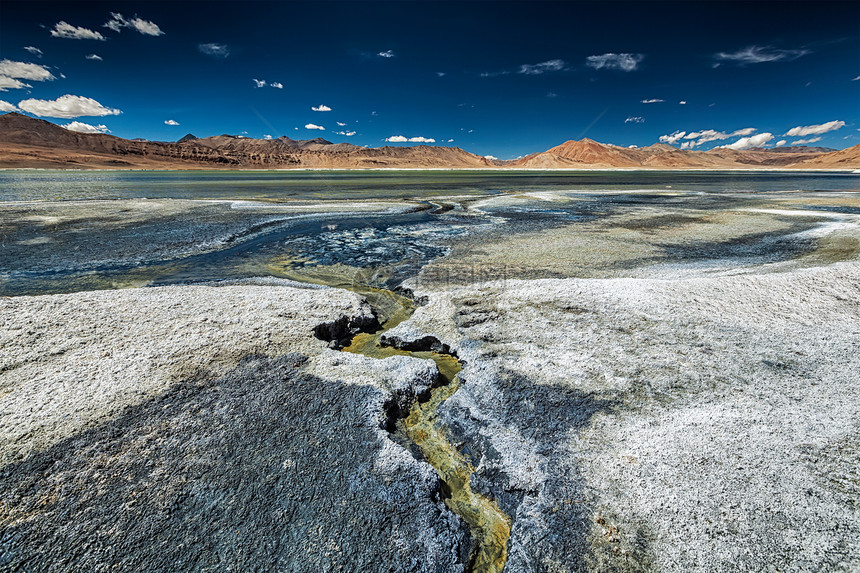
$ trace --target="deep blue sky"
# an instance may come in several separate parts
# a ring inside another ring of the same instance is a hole
[[[377,147],[393,136],[433,138],[437,145],[454,145],[481,154],[509,159],[583,137],[624,146],[650,144],[678,132],[686,133],[667,140],[704,149],[737,142],[742,136],[756,136],[770,146],[821,137],[810,144],[841,148],[860,143],[860,2],[635,2],[377,2],[15,2],[4,0],[0,6],[0,60],[8,60],[6,73],[23,75],[16,61],[45,66],[55,80],[16,79],[30,86],[0,91],[5,110],[27,99],[54,100],[67,94],[89,98],[121,114],[70,118],[42,117],[63,125],[74,121],[105,126],[113,135],[172,141],[189,132],[201,137],[224,133],[304,139],[315,137]],[[58,22],[100,33],[106,40],[53,37]],[[202,53],[201,44],[221,45],[230,55]],[[106,28],[112,12],[121,13],[128,25]],[[685,136],[713,129],[718,139]],[[51,105],[36,103],[25,108],[50,113]],[[136,15],[150,34],[140,33],[131,22]],[[323,126],[326,130],[306,129],[308,124]],[[311,111],[324,104],[333,111]]]

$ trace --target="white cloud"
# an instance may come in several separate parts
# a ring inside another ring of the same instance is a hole
[[[83,116],[97,116],[118,115],[122,112],[118,109],[107,108],[95,100],[90,98],[66,94],[54,100],[27,99],[19,102],[19,108],[29,113],[40,116],[62,118],[73,118]]]
[[[385,58],[392,58],[396,56],[392,50],[385,50],[387,51],[379,52],[377,56]]]
[[[354,131],[339,131],[334,133],[345,136],[350,137],[356,134],[356,132]]]
[[[44,54],[43,53],[39,48],[32,46],[27,46],[23,48],[23,49],[34,55],[38,56],[36,57],[40,57]]]
[[[104,26],[116,32],[120,32],[122,28],[132,28],[144,35],[157,36],[165,34],[160,30],[159,26],[152,22],[135,17],[130,20],[125,19],[122,14],[116,13],[111,13],[111,20],[104,24]]]
[[[110,130],[104,124],[92,125],[78,121],[74,121],[67,124],[60,126],[70,131],[85,133],[108,133]]]
[[[226,44],[210,43],[202,43],[198,45],[198,50],[203,54],[218,58],[227,58],[230,54],[229,48]]]
[[[437,77],[443,77],[447,74],[444,72],[436,72]]]
[[[786,132],[785,135],[790,136],[803,136],[817,134],[822,134],[830,131],[834,131],[839,129],[845,125],[845,122],[840,120],[835,120],[823,124],[795,127]]]
[[[649,99],[641,100],[641,103],[646,104],[661,103],[666,101],[662,99],[658,99],[654,98],[656,99]]]
[[[51,36],[60,38],[73,39],[86,39],[103,41],[105,38],[101,33],[82,27],[76,27],[69,24],[64,21],[59,21],[50,32]]]
[[[778,49],[771,47],[750,46],[732,53],[720,52],[714,55],[716,60],[735,62],[741,65],[770,62],[794,60],[812,52],[806,49],[788,50]]]
[[[164,121],[165,126],[166,125],[172,126],[176,126],[180,125],[180,123],[172,119],[171,119]]]
[[[727,149],[740,150],[747,149],[751,147],[760,147],[774,138],[773,134],[765,132],[748,137],[744,137],[733,143],[722,147]]]
[[[638,64],[644,59],[644,54],[639,54],[623,53],[619,54],[613,53],[606,53],[601,55],[593,55],[586,58],[586,65],[595,69],[615,69],[628,72],[637,70]]]
[[[401,135],[397,135],[386,138],[385,141],[389,142],[404,143],[402,142],[423,143],[434,143],[437,141],[432,138],[428,138],[421,136],[412,137],[408,138]]]
[[[663,135],[659,137],[659,141],[663,143],[674,144],[680,140],[686,135],[686,131],[677,131],[670,135]]]
[[[645,121],[643,117],[636,116],[632,116],[625,119],[625,123],[642,123]]]
[[[775,143],[775,147],[779,147],[784,145],[787,143],[786,140],[780,140]]]
[[[678,104],[682,105],[686,105],[687,103],[687,101],[682,101],[684,100],[678,102],[680,103]]]
[[[18,111],[18,108],[14,105],[8,102],[1,100],[0,101],[0,111],[5,112],[9,112]]]
[[[0,61],[0,76],[5,76],[9,78],[15,78],[23,80],[43,81],[55,79],[55,76],[51,73],[47,67],[37,64],[14,61],[5,59]]]
[[[134,17],[130,22],[131,25],[135,30],[144,35],[157,36],[165,34],[154,22]]]
[[[535,64],[525,64],[521,65],[517,73],[528,75],[539,75],[548,72],[559,71],[563,69],[565,65],[564,61],[560,59],[555,59]]]
[[[315,107],[312,106],[312,111],[319,112],[325,112],[332,111],[332,108],[329,107],[323,104],[319,105],[321,106]]]
[[[19,89],[27,87],[28,88],[33,86],[20,81],[20,80],[0,75],[0,91],[6,91],[9,89]]]
[[[266,86],[267,82],[264,80],[253,79],[252,81],[254,82],[256,88],[261,88],[265,86]]]
[[[306,130],[307,129],[312,130],[310,129],[320,130],[324,130],[326,129],[322,126],[317,125],[310,123],[304,126]]]
[[[628,146],[628,148],[633,149],[639,148],[638,147],[638,146],[634,144],[632,144]]]
[[[812,138],[804,139],[800,139],[793,142],[793,145],[798,145],[803,144],[814,143],[820,141],[821,141],[822,137],[814,137]]]
[[[447,140],[448,143],[450,143],[454,141],[454,139],[451,139]]]
[[[492,155],[486,155],[482,157],[489,159],[490,160],[498,160],[498,158]]]
[[[96,54],[90,54],[84,57],[88,60],[102,61],[104,59]]]
[[[283,84],[279,82],[271,82],[270,86],[277,89],[283,89]]]
[[[265,134],[267,135],[264,135],[263,139],[268,140],[274,139],[273,138],[273,136],[269,134]]]
[[[723,140],[739,136],[747,136],[752,134],[757,130],[754,128],[744,128],[728,133],[711,129],[687,133],[685,132],[676,132],[671,135],[664,135],[659,138],[659,142],[674,144],[683,139],[688,141],[682,142],[681,149],[692,149],[698,146],[709,142]]]
[[[338,122],[340,121],[336,122],[338,126],[343,127],[345,127],[347,124],[343,122]]]
[[[852,79],[851,81],[856,81],[860,80],[860,75],[858,75],[858,76]]]

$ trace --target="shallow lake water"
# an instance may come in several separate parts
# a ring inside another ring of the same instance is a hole
[[[639,276],[644,272],[720,270],[801,260],[811,264],[854,258],[860,249],[855,230],[860,211],[860,176],[848,173],[744,172],[320,171],[169,172],[0,170],[0,293],[6,296],[272,276],[287,277],[303,267],[340,265],[378,286],[395,287],[407,278],[421,275],[426,282],[469,282],[488,279],[575,276]]]

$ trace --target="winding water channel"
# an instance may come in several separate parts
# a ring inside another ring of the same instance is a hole
[[[424,460],[435,469],[443,483],[444,500],[447,507],[465,520],[469,526],[473,544],[467,571],[478,573],[497,573],[503,570],[507,557],[507,544],[510,536],[511,520],[499,508],[495,501],[472,490],[469,479],[475,469],[449,440],[446,430],[438,421],[438,407],[457,391],[460,385],[461,362],[453,354],[427,351],[408,351],[381,344],[381,338],[388,331],[409,318],[417,307],[412,299],[387,289],[373,287],[357,281],[355,276],[344,273],[342,269],[321,266],[283,269],[279,274],[295,280],[347,289],[364,296],[376,311],[382,325],[375,333],[358,333],[343,351],[380,359],[398,355],[433,360],[439,370],[441,383],[431,390],[429,398],[415,402],[406,416],[397,421],[397,431],[418,448]]]

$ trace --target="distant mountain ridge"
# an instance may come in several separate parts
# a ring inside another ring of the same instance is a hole
[[[12,112],[0,116],[0,167],[75,168],[148,168],[152,169],[273,168],[478,168],[498,167],[548,169],[592,169],[609,168],[650,169],[734,169],[767,168],[860,169],[860,145],[839,151],[822,148],[793,147],[770,149],[758,148],[740,151],[722,148],[706,151],[684,150],[658,143],[647,147],[630,148],[600,143],[590,139],[570,140],[548,150],[510,161],[491,160],[455,147],[420,146],[367,148],[347,143],[334,143],[319,137],[308,140],[294,140],[286,136],[270,139],[257,139],[227,134],[201,138],[189,133],[176,142],[159,142],[125,139],[106,134],[89,134],[74,132],[47,121]]]

